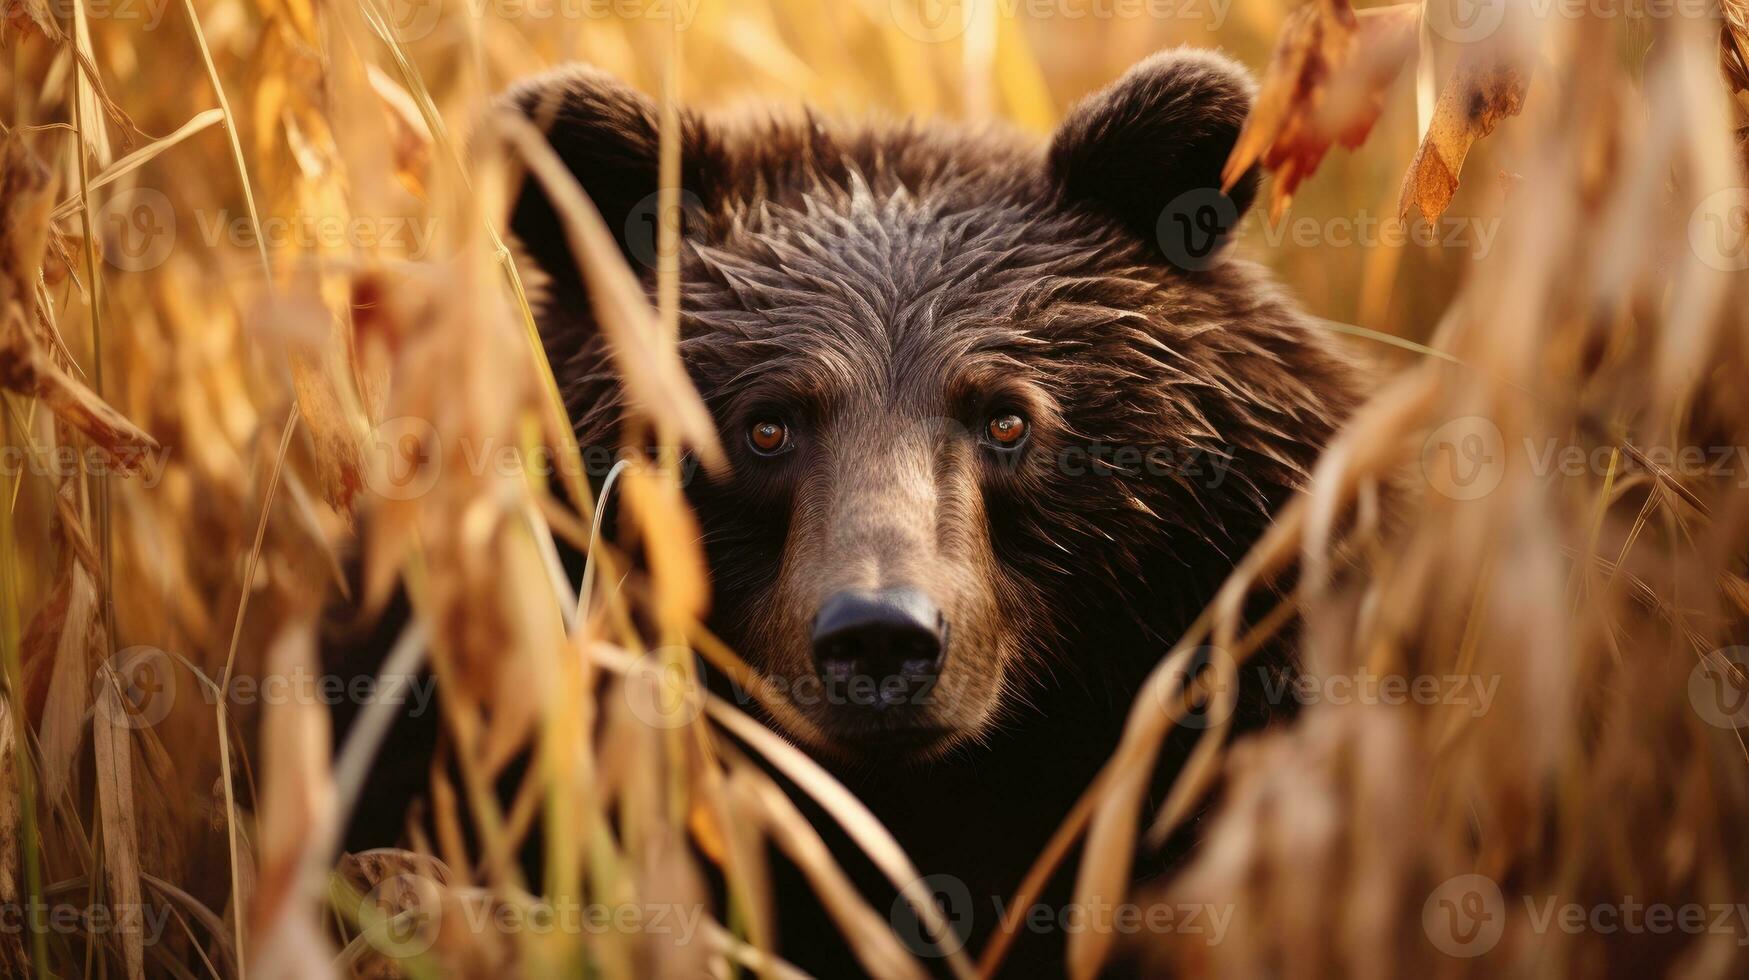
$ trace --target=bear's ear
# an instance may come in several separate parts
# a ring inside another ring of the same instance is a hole
[[[1224,194],[1219,177],[1253,101],[1255,86],[1244,66],[1210,50],[1181,49],[1157,54],[1135,65],[1114,84],[1078,103],[1059,127],[1051,143],[1048,165],[1066,200],[1112,216],[1144,240],[1155,243],[1168,260],[1184,268],[1204,268],[1253,201],[1258,185],[1255,166]]]
[[[643,277],[653,276],[657,262],[660,117],[657,102],[604,72],[585,65],[570,65],[520,83],[501,98],[501,105],[524,116],[545,133],[553,149],[597,207],[609,231],[615,235],[633,271]],[[585,299],[576,262],[569,249],[563,223],[540,181],[529,175],[522,180],[511,215],[510,228],[526,256],[537,264],[547,280],[544,290],[547,309],[564,309]],[[702,119],[684,110],[680,111],[682,211],[697,208],[714,195],[721,153]]]

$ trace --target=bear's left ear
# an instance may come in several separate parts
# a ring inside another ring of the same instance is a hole
[[[593,202],[635,274],[651,280],[658,265],[658,233],[660,119],[658,102],[601,70],[574,63],[520,83],[499,99],[501,108],[525,117],[545,134],[554,152]],[[561,326],[557,320],[583,318],[587,309],[586,295],[559,211],[538,179],[519,176],[520,188],[510,216],[510,231],[521,249],[549,282],[541,291],[537,312],[548,330]],[[680,196],[682,224],[718,196],[724,164],[721,145],[703,119],[683,108],[679,113],[681,153]]]
[[[1245,67],[1213,51],[1184,48],[1157,54],[1133,66],[1119,81],[1078,103],[1059,127],[1050,146],[1049,165],[1066,201],[1087,206],[1116,219],[1144,240],[1155,243],[1170,261],[1186,268],[1203,268],[1254,200],[1259,175],[1255,166],[1224,194],[1219,176],[1252,104],[1255,86]]]

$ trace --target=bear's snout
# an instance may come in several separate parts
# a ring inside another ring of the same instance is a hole
[[[860,687],[864,696],[846,699],[847,707],[880,711],[898,710],[912,703],[916,688],[929,683],[939,674],[946,651],[948,633],[947,620],[933,601],[921,589],[903,587],[872,590],[851,590],[835,593],[823,603],[811,630],[815,666],[823,682],[836,688]]]

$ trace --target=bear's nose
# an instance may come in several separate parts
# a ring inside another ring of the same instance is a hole
[[[936,675],[940,669],[947,642],[947,623],[935,603],[917,588],[842,591],[826,599],[813,624],[812,642],[816,666],[824,680],[834,687],[841,686],[858,702],[882,709],[907,700],[911,683]]]

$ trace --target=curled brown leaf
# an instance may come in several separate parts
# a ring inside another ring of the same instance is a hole
[[[1458,63],[1439,96],[1430,125],[1404,179],[1399,205],[1399,216],[1405,218],[1413,205],[1430,221],[1439,218],[1449,205],[1457,187],[1464,160],[1473,144],[1491,132],[1502,118],[1520,113],[1529,79],[1529,69],[1491,47],[1477,47]]]
[[[1284,25],[1255,105],[1224,168],[1222,182],[1229,189],[1259,159],[1275,176],[1270,209],[1272,221],[1286,209],[1298,184],[1314,172],[1334,141],[1352,149],[1363,143],[1382,111],[1385,92],[1414,50],[1420,4],[1406,3],[1354,12],[1347,0],[1315,0],[1295,10]]]

